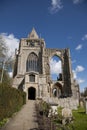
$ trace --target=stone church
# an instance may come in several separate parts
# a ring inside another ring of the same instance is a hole
[[[13,77],[13,87],[14,87],[23,91],[25,91],[27,96],[27,100],[30,99],[55,98],[59,99],[62,98],[68,98],[73,97],[76,99],[78,98],[79,94],[79,87],[75,80],[74,81],[71,65],[71,61],[70,50],[67,48],[63,49],[53,48],[52,49],[46,48],[46,44],[43,38],[39,37],[37,33],[34,28],[33,28],[31,32],[28,36],[27,38],[21,38],[20,41],[19,45],[19,49],[15,51],[15,59]],[[50,65],[50,60],[53,56],[57,56],[61,61],[62,65],[62,73],[59,74],[59,76],[56,81],[53,81],[51,78]]]

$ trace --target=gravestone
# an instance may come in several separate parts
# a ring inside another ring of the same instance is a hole
[[[86,115],[87,113],[87,96],[85,99],[85,103]]]
[[[58,110],[57,110],[58,108],[58,104],[54,103],[52,103],[51,105],[50,103],[51,110],[50,108],[48,117],[50,117],[58,114]]]
[[[62,124],[64,125],[71,122],[72,120],[72,110],[68,108],[63,108],[62,111],[62,116],[63,120],[62,118]]]

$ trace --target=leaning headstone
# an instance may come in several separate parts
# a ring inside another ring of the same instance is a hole
[[[62,124],[64,125],[71,122],[72,120],[72,110],[69,108],[63,108],[62,111]]]

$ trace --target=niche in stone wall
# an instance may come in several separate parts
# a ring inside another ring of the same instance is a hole
[[[50,60],[50,68],[51,80],[56,80],[54,81],[60,80],[61,82],[62,78],[62,64],[60,58],[58,56],[54,55]]]

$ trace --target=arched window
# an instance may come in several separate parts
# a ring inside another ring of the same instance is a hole
[[[29,74],[29,81],[31,82],[35,82],[35,75],[31,74],[30,76]]]
[[[50,70],[51,76],[51,80],[57,80],[55,81],[59,80],[62,81],[62,64],[61,59],[57,56],[55,55],[51,58],[50,63]]]
[[[33,52],[29,54],[26,65],[26,69],[27,73],[29,71],[36,71],[37,73],[38,69],[38,56],[34,53]]]

